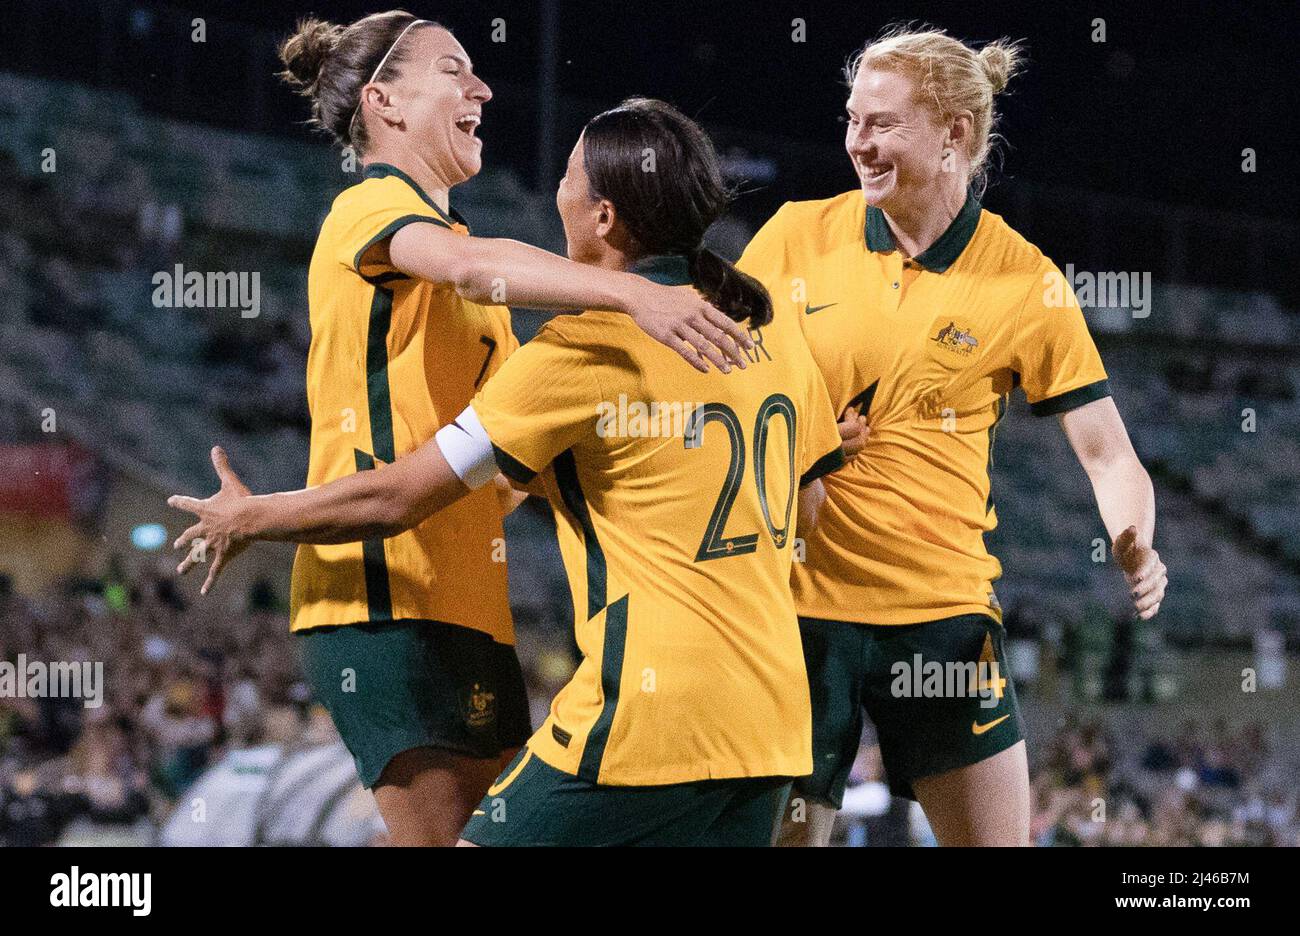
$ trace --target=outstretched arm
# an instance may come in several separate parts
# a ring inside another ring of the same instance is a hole
[[[1113,552],[1128,582],[1136,610],[1143,621],[1152,618],[1158,612],[1167,584],[1167,570],[1152,545],[1155,526],[1155,504],[1153,487],[1149,476],[1137,457],[1113,400],[1108,396],[1059,415],[1060,423],[1080,463],[1090,479],[1101,518],[1111,538]]]
[[[733,364],[745,369],[746,359],[740,348],[753,348],[747,329],[705,301],[692,288],[664,286],[632,274],[576,263],[538,248],[510,239],[463,237],[432,223],[414,223],[397,230],[388,244],[389,262],[404,273],[427,281],[450,283],[462,297],[478,303],[512,304],[532,308],[571,310],[606,310],[628,313],[647,334],[679,353],[691,365],[707,373],[709,361],[725,373]]]
[[[176,571],[184,575],[195,563],[211,559],[211,568],[201,591],[205,595],[223,567],[254,539],[328,544],[389,537],[418,525],[424,519],[468,493],[469,489],[449,466],[435,439],[377,470],[363,471],[310,489],[253,496],[231,468],[221,447],[212,449],[212,461],[221,482],[220,491],[205,500],[175,494],[167,500],[170,506],[196,514],[199,519],[176,540],[174,548],[192,547]],[[190,545],[201,540],[198,550]]]

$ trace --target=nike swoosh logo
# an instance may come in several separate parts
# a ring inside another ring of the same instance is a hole
[[[818,311],[837,305],[839,303],[830,303],[830,304],[815,306],[805,305],[805,314],[810,315]]]
[[[486,795],[490,797],[495,796],[501,792],[515,780],[532,757],[532,753],[530,749],[516,767],[511,772],[489,787]]]
[[[984,725],[981,725],[974,721],[972,723],[972,733],[977,736],[982,735],[1010,717],[1010,713]]]

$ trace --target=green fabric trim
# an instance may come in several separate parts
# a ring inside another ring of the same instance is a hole
[[[928,248],[913,258],[920,265],[930,272],[943,273],[954,263],[969,243],[979,223],[982,207],[973,190],[968,192],[967,198],[957,216],[940,237]],[[897,246],[883,211],[879,207],[868,206],[866,213],[865,237],[868,250],[875,252],[892,252]]]
[[[1108,380],[1104,379],[1061,394],[1030,404],[1032,414],[1039,417],[1061,414],[1095,401],[1111,396]]]
[[[429,205],[448,226],[454,223],[464,223],[453,209],[450,214],[443,211],[437,203],[425,193],[421,187],[407,174],[391,164],[381,163],[373,163],[365,167],[363,174],[363,178],[381,178],[391,176],[398,178],[410,186],[425,203]]]
[[[628,267],[628,272],[634,273],[657,283],[674,286],[688,285],[692,282],[690,274],[690,263],[687,257],[680,255],[657,255],[644,257]]]
[[[883,211],[877,207],[869,205],[866,210],[865,237],[868,250],[872,252],[891,252],[897,248]]]
[[[579,523],[583,536],[587,560],[587,620],[592,619],[604,609],[606,613],[601,672],[603,702],[601,712],[588,735],[578,772],[578,777],[596,784],[618,701],[627,634],[628,598],[626,594],[607,608],[607,570],[605,557],[592,523],[589,509],[578,478],[574,455],[571,449],[560,454],[554,461],[555,477],[564,505]]]
[[[582,530],[587,560],[587,620],[591,619],[607,606],[607,570],[605,557],[592,523],[588,506],[580,485],[573,453],[571,449],[560,454],[554,461],[556,481],[564,504],[579,523]]]
[[[492,448],[498,468],[508,478],[522,484],[527,484],[535,478],[537,473],[493,443]]]
[[[383,539],[367,539],[362,542],[363,571],[367,594],[368,616],[370,622],[393,621],[390,583]],[[375,457],[358,449],[354,449],[355,461],[357,471],[373,470],[375,466]]]
[[[373,454],[355,450],[358,470],[373,470],[376,460],[389,464],[396,460],[391,399],[388,377],[388,358],[387,339],[392,317],[393,292],[376,283],[369,313],[366,358],[366,375],[368,408]],[[363,556],[370,621],[387,621],[393,619],[390,584],[383,539],[363,540]]]
[[[803,487],[824,476],[842,467],[845,463],[843,448],[837,448],[818,459],[800,478],[799,485]]]
[[[390,391],[388,379],[388,358],[387,339],[392,317],[393,291],[376,284],[369,316],[366,361],[367,391],[372,444],[376,458],[388,464],[396,461]]]
[[[856,407],[861,415],[868,415],[880,380],[876,380],[870,385],[850,400],[840,415],[840,421],[847,415],[848,410]]]
[[[402,216],[391,222],[366,242],[354,255],[353,268],[356,272],[369,282],[383,282],[387,279],[398,278],[385,273],[377,277],[369,277],[361,273],[361,267],[362,259],[366,252],[376,244],[385,240],[410,223],[421,222],[432,223],[450,229],[448,224],[440,217],[410,214]]]
[[[603,701],[601,712],[587,737],[578,771],[578,777],[591,783],[597,783],[601,764],[617,707],[627,638],[628,614],[628,595],[608,607],[606,615],[602,657],[601,678]]]
[[[989,491],[986,501],[986,515],[994,508],[994,501],[992,489],[992,471],[994,463],[994,450],[997,428],[1007,413],[1009,401],[1009,394],[1005,394],[998,397],[994,404],[995,418],[988,431],[988,454],[986,471],[989,481]]]

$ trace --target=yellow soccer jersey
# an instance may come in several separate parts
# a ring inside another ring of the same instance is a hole
[[[506,474],[523,482],[544,471],[573,598],[581,665],[528,745],[546,764],[591,781],[613,785],[659,785],[703,779],[806,775],[812,768],[809,690],[788,576],[793,559],[798,484],[840,464],[840,442],[831,406],[807,347],[794,330],[767,330],[755,361],[743,372],[700,374],[621,314],[588,312],[551,320],[482,390],[472,403]],[[671,285],[689,282],[684,257],[657,257],[638,263],[633,271]]]
[[[995,430],[1014,386],[1022,386],[1036,415],[1061,413],[1109,394],[1105,371],[1073,295],[1055,265],[971,195],[949,229],[920,256],[907,260],[896,246],[884,215],[854,191],[826,200],[786,204],[756,235],[738,265],[768,287],[778,312],[797,316],[838,414],[855,404],[870,417],[871,435],[862,454],[825,480],[828,498],[792,583],[800,615],[864,623],[900,625],[971,613],[1002,617],[992,585],[1002,570],[984,546],[983,535],[997,525],[990,480]]]
[[[308,360],[307,389],[311,418],[311,444],[307,485],[316,486],[361,470],[378,469],[427,442],[443,424],[454,419],[518,344],[511,331],[508,308],[475,304],[460,298],[450,286],[412,279],[388,265],[381,243],[406,223],[431,222],[467,234],[464,225],[445,215],[408,176],[388,165],[370,165],[363,181],[338,195],[320,233],[309,269],[308,294],[312,337]],[[486,632],[499,642],[514,643],[504,561],[501,512],[491,486],[475,492],[416,528],[389,539],[337,545],[302,545],[298,550],[292,575],[291,628],[296,631],[322,626],[415,619],[437,620]]]

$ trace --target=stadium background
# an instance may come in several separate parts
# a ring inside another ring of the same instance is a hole
[[[841,148],[842,62],[863,40],[894,19],[930,20],[967,39],[1026,37],[1031,65],[1004,103],[1005,160],[985,200],[1063,267],[1151,275],[1149,315],[1112,302],[1085,309],[1135,444],[1158,489],[1157,545],[1170,569],[1170,595],[1154,623],[1132,621],[1116,569],[1093,559],[1101,529],[1086,481],[1053,420],[1033,420],[1019,399],[1000,429],[992,481],[1002,524],[989,541],[1006,569],[999,587],[1029,730],[1038,843],[1300,844],[1300,712],[1294,671],[1300,644],[1300,405],[1297,141],[1296,23],[1281,12],[1216,4],[1183,7],[1082,4],[441,2],[405,6],[453,27],[496,94],[484,113],[485,171],[452,199],[477,232],[563,249],[552,197],[562,162],[585,118],[635,92],[667,98],[704,122],[746,192],[712,240],[732,257],[783,200],[829,196],[857,184]],[[335,193],[352,182],[337,153],[302,128],[306,105],[274,81],[274,46],[306,4],[19,0],[7,4],[0,44],[0,659],[104,661],[105,704],[0,697],[0,842],[372,842],[381,827],[302,682],[285,615],[291,549],[260,547],[236,564],[212,597],[196,601],[196,582],[175,580],[168,544],[181,525],[162,503],[167,492],[212,490],[207,448],[219,441],[254,490],[301,486],[306,466],[306,266],[315,232]],[[536,722],[574,664],[568,601],[545,507],[530,501],[508,521],[511,588]],[[866,736],[838,838],[850,844],[927,843],[923,821],[882,792],[878,755]],[[259,272],[261,310],[155,308],[150,278],[180,262],[187,270]],[[310,10],[344,22],[383,6],[314,2]],[[516,331],[528,338],[543,318],[517,309]],[[794,18],[805,20],[806,42],[791,41]]]

